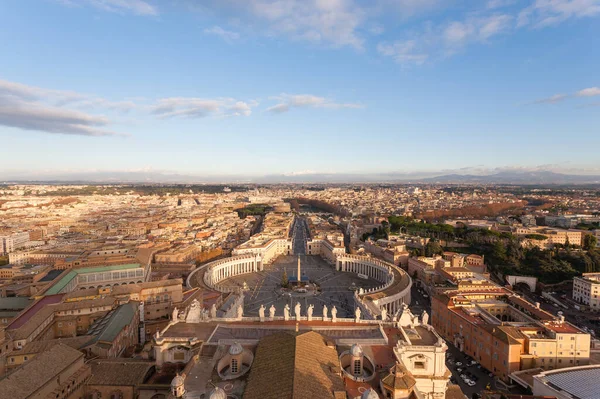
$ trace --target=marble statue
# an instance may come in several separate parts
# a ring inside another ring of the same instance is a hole
[[[312,304],[310,304],[307,310],[307,317],[308,321],[312,321],[313,312],[314,308],[314,305]]]
[[[172,321],[176,322],[177,320],[178,322],[178,311],[177,307],[174,307],[172,314]]]
[[[336,322],[337,318],[336,315],[337,317],[337,309],[335,305],[334,305],[331,311],[332,318],[332,322]]]
[[[299,302],[298,301],[295,307],[295,314],[296,320],[300,320],[301,314],[301,306]]]
[[[361,286],[359,289],[359,295],[364,295],[364,290]]]
[[[387,317],[387,309],[385,308],[383,308],[381,312],[381,317],[382,321],[386,321]]]
[[[199,323],[201,320],[202,315],[201,314],[201,309],[199,301],[195,298],[190,305],[185,319],[186,323]]]
[[[259,316],[261,321],[263,321],[265,317],[265,309],[264,305],[261,304],[261,305],[259,309]]]
[[[237,310],[237,318],[240,319],[243,317],[243,307],[240,303],[240,305],[238,305]]]
[[[271,305],[270,309],[269,310],[269,316],[271,320],[273,320],[275,316],[276,308],[275,309],[274,305]]]
[[[213,319],[217,317],[217,312],[216,305],[214,302],[211,307],[211,309],[210,314]]]
[[[422,319],[421,323],[424,325],[428,324],[429,319],[429,315],[428,315],[427,311],[423,311],[422,315]]]
[[[359,307],[357,307],[355,311],[355,314],[356,322],[360,321],[361,313],[361,311]]]
[[[290,316],[290,309],[289,304],[286,304],[284,308],[284,320],[289,320]]]
[[[326,321],[328,317],[328,309],[326,304],[324,304],[323,307],[323,320]]]

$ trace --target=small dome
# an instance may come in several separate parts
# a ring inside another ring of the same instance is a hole
[[[242,353],[243,351],[243,347],[237,342],[234,343],[234,344],[230,346],[229,350],[229,354],[232,355],[238,355]]]
[[[178,374],[173,378],[173,379],[171,383],[171,387],[176,387],[183,386],[185,381],[184,377]]]
[[[218,387],[215,387],[210,393],[208,397],[208,399],[227,399],[227,395],[224,390]]]
[[[361,357],[363,356],[363,352],[361,347],[357,344],[353,344],[350,350],[350,354],[354,357]]]
[[[370,388],[364,392],[361,397],[361,399],[379,399],[379,395],[371,388]]]

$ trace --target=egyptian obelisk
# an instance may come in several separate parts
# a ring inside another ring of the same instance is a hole
[[[297,274],[298,284],[300,284],[301,280],[301,265],[300,256],[298,256]]]

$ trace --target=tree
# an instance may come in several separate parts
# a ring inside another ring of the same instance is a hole
[[[597,237],[591,234],[587,234],[584,236],[583,243],[583,247],[584,249],[589,251],[590,250],[595,249],[596,246],[598,241]]]
[[[438,242],[433,240],[428,242],[425,248],[425,255],[429,257],[442,253],[442,248]]]
[[[282,276],[282,280],[281,284],[283,288],[287,288],[289,284],[289,279],[287,273],[288,272],[284,269]]]

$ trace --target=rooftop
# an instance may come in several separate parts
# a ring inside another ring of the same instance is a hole
[[[4,378],[0,380],[0,399],[17,399],[29,397],[51,380],[56,378],[57,374],[77,361],[78,359],[83,358],[83,354],[77,350],[65,345],[59,344],[49,350],[38,355],[30,361],[26,363]]]
[[[548,371],[534,377],[534,386],[536,380],[548,385],[554,389],[559,391],[563,391],[578,399],[596,399],[600,398],[600,382],[600,365],[594,365],[590,366],[585,366],[556,370]]]

